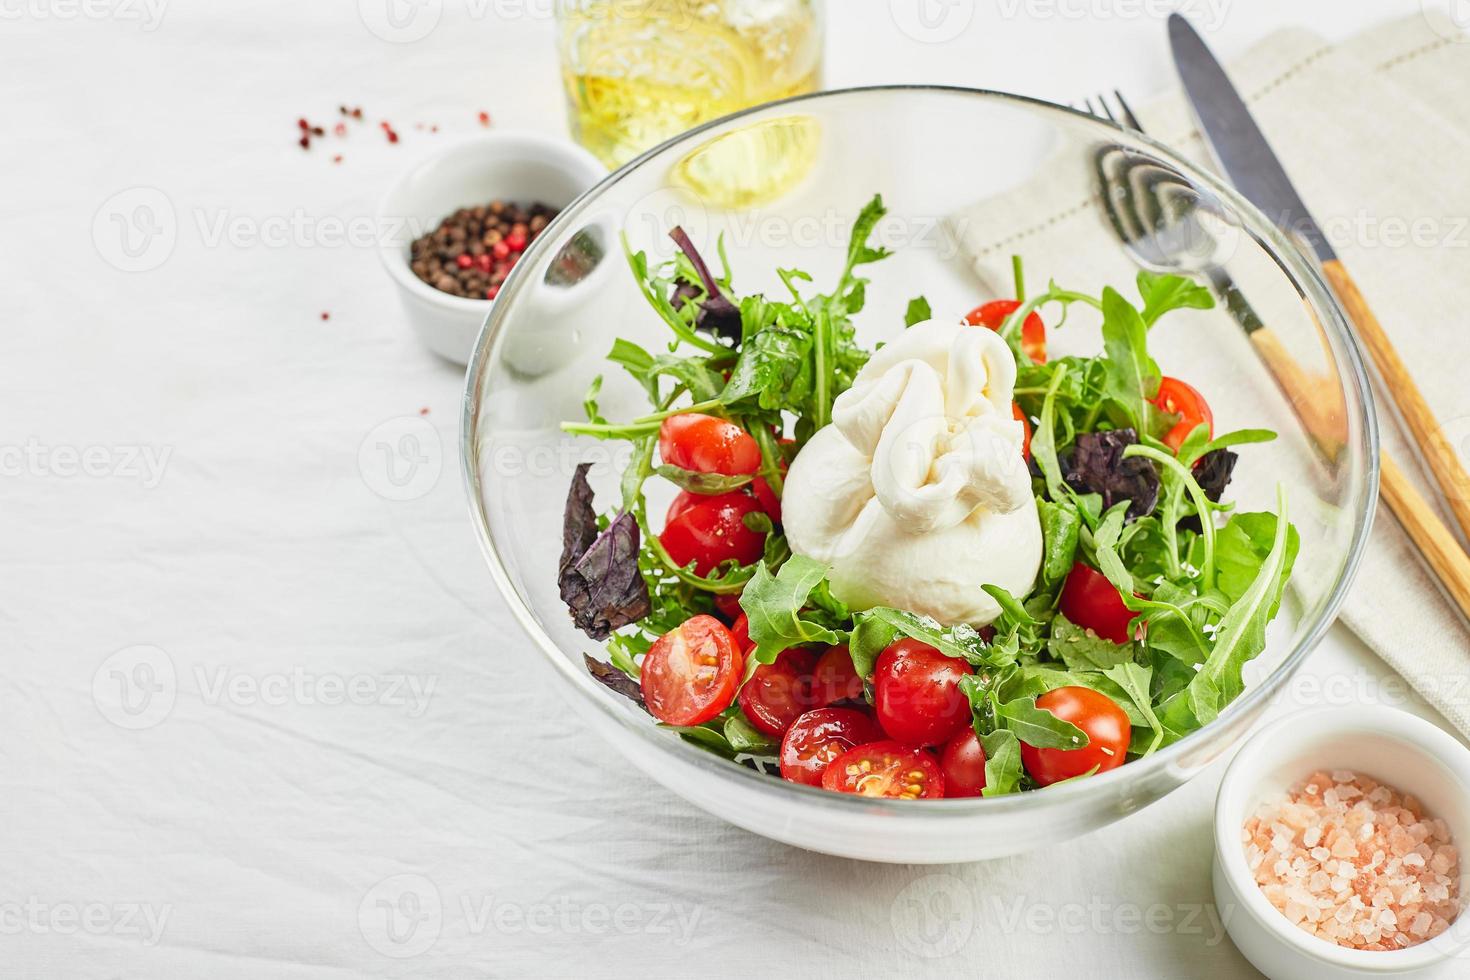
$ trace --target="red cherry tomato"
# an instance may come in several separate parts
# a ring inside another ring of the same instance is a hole
[[[879,724],[891,739],[911,745],[929,745],[943,742],[971,723],[971,708],[968,700],[959,689],[960,679],[974,672],[969,664],[962,660],[945,656],[933,647],[913,639],[903,639],[887,647],[878,657],[874,671],[874,703]]]
[[[694,561],[696,574],[706,575],[724,560],[733,559],[742,565],[753,564],[762,557],[766,533],[749,529],[744,522],[745,515],[762,510],[753,496],[737,491],[713,496],[699,495],[684,491],[677,496],[669,509],[665,528],[658,538],[677,566],[683,567]]]
[[[818,658],[813,674],[813,697],[819,708],[844,700],[861,700],[863,696],[863,680],[855,671],[848,648],[844,646],[831,646]]]
[[[986,757],[982,746],[972,726],[954,736],[945,744],[940,757],[940,767],[944,776],[946,797],[981,797],[985,784],[985,773]]]
[[[688,413],[668,417],[660,424],[659,449],[663,462],[691,471],[729,475],[755,474],[760,464],[760,450],[754,438],[737,424],[708,415]]]
[[[1021,332],[1021,346],[1026,355],[1036,364],[1043,364],[1047,362],[1046,343],[1046,331],[1043,321],[1036,312],[1031,312],[1023,322]],[[986,303],[971,311],[966,317],[966,322],[998,331],[1008,317],[1022,305],[1016,300],[1005,299]]]
[[[1161,380],[1158,393],[1152,401],[1164,412],[1180,416],[1180,421],[1174,425],[1164,437],[1163,442],[1177,453],[1185,439],[1201,422],[1209,426],[1209,435],[1213,438],[1213,415],[1207,403],[1199,391],[1186,383],[1174,378],[1165,376]]]
[[[782,516],[781,500],[763,477],[756,476],[749,486],[751,492],[760,504],[762,510],[769,515],[773,524],[780,525]]]
[[[798,717],[813,707],[811,692],[811,676],[816,657],[809,650],[789,649],[782,652],[772,664],[758,666],[740,689],[738,699],[742,711],[751,724],[765,734],[780,738]]]
[[[1031,423],[1019,405],[1013,402],[1013,417],[1023,425],[1023,434],[1022,455],[1025,460],[1031,461],[1031,444],[1033,433]]]
[[[743,610],[739,603],[739,594],[716,594],[713,601],[717,609],[724,618],[732,622],[743,615]]]
[[[1069,750],[1036,748],[1022,741],[1020,747],[1022,763],[1028,773],[1043,786],[1085,774],[1095,769],[1100,773],[1124,764],[1132,728],[1124,710],[1108,697],[1088,688],[1073,686],[1055,689],[1037,698],[1036,706],[1082,729],[1089,739],[1087,746]]]
[[[1078,561],[1069,573],[1060,596],[1060,610],[1069,621],[1113,642],[1122,644],[1130,642],[1129,624],[1135,615],[1126,605],[1120,593],[1102,573]]]
[[[938,764],[929,752],[892,741],[881,741],[854,747],[830,762],[822,777],[823,789],[866,796],[903,799],[940,798],[944,797],[944,779]]]
[[[640,684],[645,702],[651,714],[661,722],[681,726],[699,725],[717,716],[733,702],[743,671],[744,659],[725,626],[711,616],[696,615],[655,642],[641,663]]]
[[[748,651],[752,645],[749,634],[749,624],[747,615],[742,612],[730,628],[731,634],[737,649],[743,653]]]
[[[845,708],[822,708],[802,714],[787,731],[781,745],[780,762],[781,775],[786,780],[812,786],[822,786],[822,776],[831,761],[854,747],[881,740],[883,736],[876,723],[861,711]]]

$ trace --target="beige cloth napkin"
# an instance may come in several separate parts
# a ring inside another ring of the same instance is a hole
[[[1336,45],[1302,29],[1273,34],[1229,66],[1230,74],[1409,366],[1445,429],[1465,454],[1470,448],[1470,182],[1470,37],[1461,36],[1447,20],[1416,16],[1379,27]],[[1470,633],[1439,591],[1392,514],[1381,507],[1357,579],[1342,612],[1342,620],[1460,730],[1470,736]],[[1078,200],[1075,181],[1041,169],[1032,183],[951,218],[949,226],[982,279],[1000,296],[1009,292],[1009,255],[1066,255],[1070,270],[1090,269],[1085,250],[1095,245],[1099,272],[1117,273],[1117,253],[1096,201]],[[1133,102],[1149,134],[1205,166],[1213,166],[1182,93],[1176,91],[1151,103]],[[1377,397],[1384,448],[1405,464],[1430,500],[1438,500],[1421,478],[1381,389]],[[1044,282],[1046,271],[1037,267],[1029,276]],[[1221,355],[1222,372],[1233,355]],[[1065,183],[1067,195],[1051,192]]]

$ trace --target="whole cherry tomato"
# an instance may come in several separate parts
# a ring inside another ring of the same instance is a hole
[[[736,476],[756,473],[761,460],[759,447],[754,438],[741,427],[726,420],[698,413],[672,415],[662,421],[659,433],[659,452],[664,463],[690,471]]]
[[[742,712],[752,725],[766,735],[781,737],[795,720],[814,706],[811,694],[812,672],[816,657],[809,650],[789,649],[780,653],[773,663],[759,665],[740,688],[738,699]]]
[[[1090,740],[1087,745],[1071,750],[1036,748],[1022,741],[1019,749],[1024,768],[1040,785],[1045,786],[1094,771],[1104,772],[1124,764],[1131,735],[1131,728],[1127,715],[1121,707],[1105,695],[1084,687],[1070,686],[1053,690],[1037,698],[1036,706],[1080,728]]]
[[[1025,460],[1031,461],[1031,444],[1033,433],[1031,423],[1019,405],[1013,402],[1013,417],[1023,425],[1023,432],[1022,455]]]
[[[822,780],[823,789],[866,796],[903,799],[940,798],[944,797],[944,776],[931,753],[893,741],[882,741],[854,747],[827,764]]]
[[[945,744],[940,757],[940,767],[944,776],[946,797],[981,797],[986,781],[986,756],[974,729],[970,726],[953,737]]]
[[[696,574],[706,575],[723,561],[733,559],[742,565],[753,564],[762,557],[766,533],[750,529],[743,520],[747,514],[761,512],[760,504],[753,496],[739,491],[716,495],[699,495],[684,491],[677,496],[669,509],[665,528],[658,538],[677,566],[683,567],[694,561]]]
[[[1135,615],[1125,604],[1121,594],[1103,574],[1078,561],[1069,573],[1060,595],[1060,610],[1067,619],[1079,626],[1091,630],[1099,636],[1116,643],[1125,644],[1131,640],[1129,625]]]
[[[783,739],[780,752],[780,768],[782,777],[786,780],[813,786],[821,786],[823,773],[832,760],[856,746],[882,740],[882,733],[871,717],[860,711],[847,708],[820,708],[801,715],[788,729]]]
[[[1203,422],[1209,427],[1209,435],[1213,438],[1213,415],[1207,403],[1199,391],[1186,383],[1174,378],[1165,376],[1161,380],[1158,393],[1152,401],[1164,412],[1180,416],[1180,420],[1166,434],[1163,440],[1174,452],[1178,452],[1184,441],[1195,428]]]
[[[645,703],[653,717],[667,724],[685,726],[700,725],[717,716],[733,702],[743,671],[744,659],[726,627],[710,615],[696,615],[654,642],[641,664],[640,684]]]
[[[823,707],[844,700],[857,701],[863,699],[863,679],[857,674],[847,646],[830,646],[818,659],[813,674],[813,696],[818,707]]]
[[[907,637],[887,647],[878,657],[874,670],[874,704],[879,724],[891,739],[911,745],[929,745],[943,742],[971,723],[971,704],[959,688],[960,679],[973,673],[971,666],[963,660],[946,656],[933,647]]]
[[[1047,361],[1045,326],[1038,313],[1032,311],[1023,322],[1021,332],[1021,348],[1034,363],[1043,364]],[[1016,300],[1004,299],[986,303],[971,311],[966,317],[966,322],[998,331],[1009,316],[1022,305]]]

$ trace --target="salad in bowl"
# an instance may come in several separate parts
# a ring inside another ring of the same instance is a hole
[[[842,272],[824,291],[801,269],[778,269],[784,295],[740,295],[721,242],[696,243],[679,227],[668,229],[679,251],[665,264],[626,248],[630,268],[651,312],[668,327],[668,346],[655,350],[619,338],[607,358],[647,392],[649,412],[631,419],[603,418],[597,377],[585,397],[586,420],[567,420],[564,432],[629,443],[632,455],[614,500],[595,501],[585,465],[577,467],[566,503],[557,587],[577,628],[606,645],[606,660],[587,656],[586,669],[676,737],[771,777],[842,793],[906,800],[1008,795],[1087,778],[1143,758],[1209,724],[1243,689],[1242,668],[1263,651],[1299,547],[1281,490],[1275,512],[1237,512],[1228,491],[1236,465],[1250,466],[1249,445],[1276,438],[1261,428],[1215,433],[1208,400],[1186,380],[1162,375],[1148,343],[1172,310],[1213,306],[1210,290],[1185,277],[1141,272],[1133,285],[1092,295],[1054,283],[1030,290],[1017,257],[1014,295],[961,310],[934,310],[923,296],[909,302],[901,333],[871,350],[859,345],[852,321],[866,306],[865,268],[890,254],[868,243],[885,210],[877,196],[856,214]],[[1102,350],[1091,356],[1048,357],[1047,338],[1079,306],[1101,320]],[[665,514],[651,512],[646,492],[661,480],[679,490]]]

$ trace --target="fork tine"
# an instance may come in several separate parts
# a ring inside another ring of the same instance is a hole
[[[1145,133],[1144,129],[1137,117],[1120,91],[1115,89],[1114,94],[1123,114],[1124,123],[1130,128],[1140,133]]]
[[[1102,114],[1111,122],[1118,123],[1111,108],[1109,105],[1105,96],[1100,94],[1097,98],[1102,109]],[[1097,112],[1093,115],[1099,115]],[[1091,104],[1089,98],[1089,105]]]

